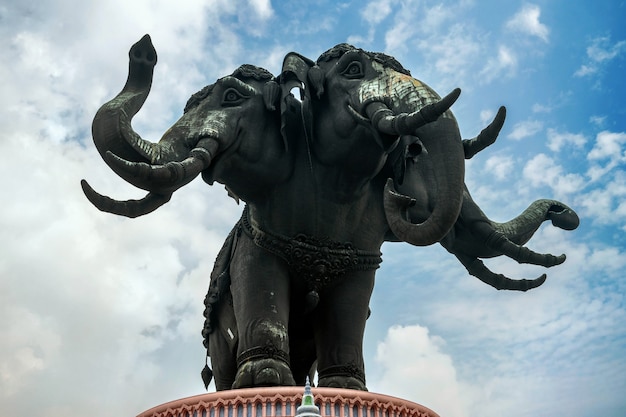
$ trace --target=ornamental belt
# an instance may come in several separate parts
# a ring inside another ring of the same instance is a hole
[[[358,250],[349,242],[343,243],[334,241],[326,237],[320,238],[303,234],[299,234],[293,237],[289,237],[262,230],[250,221],[248,208],[246,205],[242,218],[242,227],[245,233],[260,247],[282,258],[287,264],[291,272],[296,274],[307,282],[310,290],[319,290],[349,271],[361,271],[377,269],[382,261],[380,250],[375,252]]]

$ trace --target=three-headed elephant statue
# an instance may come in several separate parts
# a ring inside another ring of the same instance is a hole
[[[140,200],[117,201],[95,192],[84,180],[81,185],[90,201],[101,210],[130,217],[147,214],[169,201],[173,192],[201,174],[206,183],[223,183],[233,197],[246,203],[241,219],[234,227],[217,258],[205,304],[205,323],[203,334],[214,371],[217,389],[302,384],[312,368],[318,371],[318,385],[366,390],[362,343],[376,271],[381,261],[380,247],[387,240],[401,240],[421,247],[449,237],[468,202],[464,181],[464,166],[469,142],[462,142],[457,122],[449,109],[461,93],[458,89],[443,98],[412,76],[394,58],[341,44],[322,54],[316,63],[296,53],[287,54],[280,76],[247,64],[191,96],[183,115],[156,143],[146,141],[131,129],[131,120],[144,103],[151,85],[156,52],[147,36],[131,48],[128,80],[121,93],[99,110],[93,121],[93,141],[106,162],[123,179],[149,192]],[[416,138],[427,156],[427,173],[400,170],[393,161],[406,160],[403,138]],[[477,147],[496,137],[482,136]],[[295,88],[302,92],[299,101],[290,92]],[[415,188],[420,181],[429,186]],[[410,194],[422,190],[423,196]],[[208,367],[203,376],[208,382]]]

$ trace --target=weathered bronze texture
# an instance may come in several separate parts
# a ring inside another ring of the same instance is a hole
[[[117,201],[97,193],[83,180],[85,194],[99,210],[130,217],[147,214],[170,200],[172,193],[201,174],[207,184],[224,183],[232,197],[247,203],[240,221],[236,224],[218,255],[205,301],[204,343],[211,360],[217,389],[303,384],[307,375],[317,371],[320,386],[366,390],[362,343],[375,274],[381,261],[380,248],[384,241],[404,241],[420,247],[439,242],[459,259],[471,274],[495,288],[525,291],[543,284],[545,275],[533,280],[515,280],[488,270],[479,258],[505,255],[517,261],[550,267],[564,262],[565,255],[538,254],[523,246],[545,219],[568,231],[578,227],[576,212],[556,200],[538,200],[513,221],[502,224],[491,221],[474,202],[464,182],[465,160],[494,142],[504,122],[505,111],[502,107],[493,122],[475,138],[463,141],[451,107],[459,96],[459,88],[442,98],[389,55],[368,52],[346,44],[337,45],[313,61],[297,53],[288,53],[278,78],[261,68],[246,64],[191,96],[181,117],[156,144],[143,139],[131,129],[131,118],[139,111],[149,92],[157,55],[147,35],[130,49],[129,77],[123,91],[99,110],[93,121],[93,140],[106,163],[122,178],[149,193],[140,200]],[[206,384],[213,374],[207,366],[202,374]],[[294,89],[301,91],[298,100],[291,94]]]

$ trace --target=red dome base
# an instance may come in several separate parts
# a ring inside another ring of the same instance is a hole
[[[268,387],[222,391],[189,397],[162,404],[139,414],[138,417],[294,417],[302,400],[304,387]],[[313,388],[313,395],[322,417],[440,417],[435,412],[417,403],[390,396],[362,391],[330,388]]]

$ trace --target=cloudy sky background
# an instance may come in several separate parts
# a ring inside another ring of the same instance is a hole
[[[297,51],[313,59],[333,45],[346,41],[362,48],[392,54],[417,77],[444,95],[458,85],[464,91],[453,108],[465,138],[474,137],[491,119],[500,105],[507,105],[508,117],[498,142],[468,162],[466,181],[475,199],[492,220],[508,221],[537,198],[556,198],[577,209],[582,223],[578,231],[566,232],[544,225],[529,244],[534,250],[568,254],[567,263],[549,270],[546,284],[528,293],[500,293],[468,275],[461,265],[441,247],[416,248],[397,243],[383,245],[384,261],[378,275],[365,342],[369,390],[402,397],[431,407],[443,417],[595,416],[620,417],[626,414],[626,172],[626,35],[624,2],[516,1],[278,1],[256,0],[92,2],[11,0],[0,3],[0,101],[2,202],[0,212],[0,413],[15,416],[131,416],[163,402],[204,392],[199,375],[204,359],[201,337],[203,299],[216,253],[241,210],[219,184],[209,187],[198,179],[176,193],[168,205],[143,218],[127,219],[98,212],[84,197],[78,182],[85,177],[99,191],[120,198],[138,198],[144,193],[124,184],[100,159],[90,137],[91,121],[99,106],[119,92],[127,76],[127,49],[148,32],[159,54],[151,96],[133,122],[137,132],[155,141],[179,117],[189,95],[246,62],[262,66],[277,75],[286,52]],[[493,269],[518,278],[539,276],[545,270],[498,258],[487,263]]]

